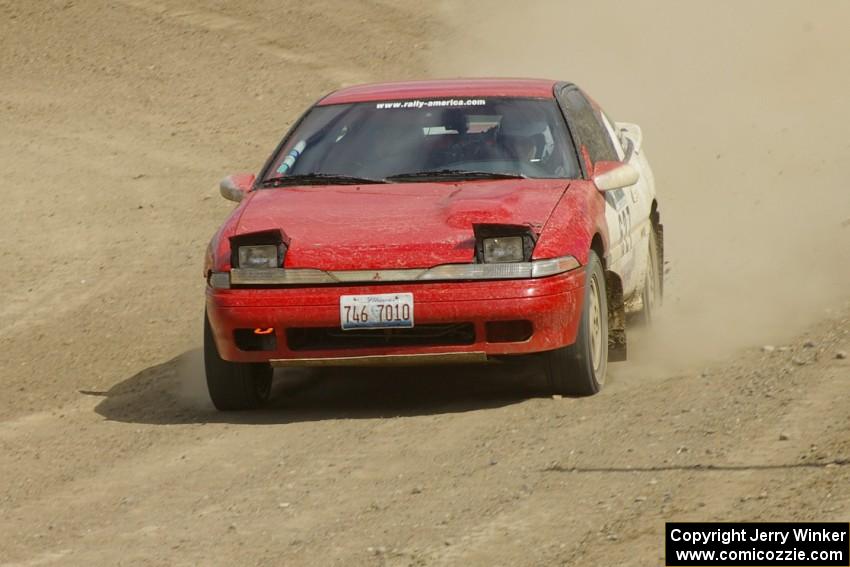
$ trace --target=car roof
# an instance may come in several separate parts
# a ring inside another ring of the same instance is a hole
[[[411,81],[401,82],[392,82],[358,85],[344,88],[331,93],[319,101],[317,105],[325,105],[345,103],[408,99],[451,97],[500,96],[517,97],[552,98],[554,88],[558,81],[546,79],[511,78],[461,78],[457,79]]]

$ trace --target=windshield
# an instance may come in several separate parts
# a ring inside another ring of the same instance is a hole
[[[554,100],[523,98],[482,98],[467,100],[413,100],[344,104],[315,107],[309,111],[273,161],[264,180],[294,176],[343,176],[368,180],[409,177],[412,181],[448,175],[455,177],[489,177],[574,178],[579,176],[575,153],[562,116]]]

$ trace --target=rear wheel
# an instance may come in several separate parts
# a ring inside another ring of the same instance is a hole
[[[223,411],[256,409],[265,404],[270,398],[273,370],[268,363],[237,363],[223,360],[217,350],[208,317],[205,312],[204,323],[204,359],[207,385],[211,400],[216,408]]]
[[[662,302],[661,287],[661,269],[659,258],[658,241],[654,227],[650,231],[648,255],[644,287],[641,295],[642,303],[642,309],[640,313],[640,318],[643,323],[647,325],[652,324],[654,317]]]
[[[565,395],[585,396],[597,393],[604,383],[607,368],[608,350],[608,314],[606,285],[601,263],[595,252],[591,251],[586,268],[585,292],[580,323],[576,342],[572,345],[544,353],[546,373],[551,387],[554,393]]]

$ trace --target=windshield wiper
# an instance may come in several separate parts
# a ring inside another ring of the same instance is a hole
[[[363,184],[373,184],[386,183],[386,180],[368,178],[364,178],[339,174],[311,173],[305,174],[286,175],[268,178],[262,181],[260,185],[264,187],[268,187],[272,186],[276,187],[296,185],[340,185]]]
[[[428,179],[516,179],[526,178],[528,177],[520,173],[510,173],[479,171],[448,169],[440,169],[442,170],[425,171],[406,173],[389,176],[385,179],[392,181]]]

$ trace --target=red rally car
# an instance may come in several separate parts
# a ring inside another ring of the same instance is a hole
[[[221,195],[239,204],[211,240],[206,259],[205,367],[209,392],[216,407],[223,410],[256,408],[269,398],[274,367],[301,366],[388,365],[484,362],[538,353],[554,393],[590,396],[603,386],[608,361],[626,357],[626,312],[637,312],[646,320],[661,300],[663,235],[652,172],[641,148],[641,129],[633,124],[613,122],[594,101],[572,83],[534,79],[461,79],[376,84],[346,88],[325,96],[309,109],[284,137],[258,175],[237,173],[222,180]]]

